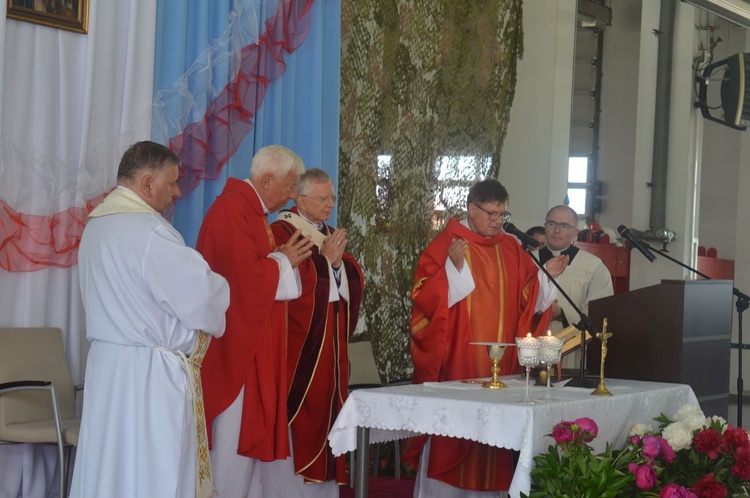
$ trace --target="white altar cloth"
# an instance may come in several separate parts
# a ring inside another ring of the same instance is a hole
[[[557,422],[589,416],[599,425],[599,436],[591,443],[596,451],[603,451],[608,441],[618,448],[623,446],[629,429],[636,423],[650,423],[661,413],[671,416],[684,404],[699,404],[689,385],[610,379],[605,380],[612,397],[591,396],[592,388],[552,387],[553,401],[535,401],[545,396],[545,387],[531,387],[532,406],[521,404],[525,394],[525,382],[518,376],[502,377],[509,388],[497,390],[484,389],[480,384],[465,383],[458,381],[394,386],[353,391],[340,412],[329,435],[329,442],[335,456],[357,449],[357,428],[369,429],[369,442],[376,443],[400,439],[420,434],[441,435],[468,439],[495,446],[519,450],[520,456],[509,492],[511,498],[520,498],[520,492],[529,493],[533,457],[545,451],[555,441],[548,436]],[[362,480],[358,485],[366,491],[366,477],[360,473],[355,477]]]

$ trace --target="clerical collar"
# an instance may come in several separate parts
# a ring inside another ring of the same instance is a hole
[[[249,178],[244,180],[244,181],[252,187],[255,191],[260,201],[263,211],[265,214],[269,214],[269,211],[264,203],[263,199],[262,198],[258,192],[256,188]]]
[[[543,248],[539,252],[539,258],[541,263],[544,264],[549,260],[561,254],[569,256],[569,264],[572,263],[575,257],[579,250],[580,249],[570,244],[565,250],[559,251],[555,251],[551,250],[548,246]]]

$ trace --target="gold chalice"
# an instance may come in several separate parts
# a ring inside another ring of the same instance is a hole
[[[506,347],[516,345],[512,343],[480,342],[471,342],[472,345],[481,345],[486,347],[489,356],[493,363],[491,369],[492,376],[491,380],[484,383],[483,387],[491,389],[501,389],[509,387],[505,383],[499,380],[499,376],[500,368],[499,363],[503,356]]]

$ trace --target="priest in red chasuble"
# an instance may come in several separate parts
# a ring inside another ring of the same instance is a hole
[[[288,303],[288,344],[287,364],[288,396],[287,403],[293,458],[274,463],[274,475],[264,474],[266,496],[328,497],[335,498],[339,495],[338,485],[346,483],[345,455],[334,458],[326,438],[348,395],[348,379],[349,373],[347,347],[349,338],[356,326],[365,283],[360,266],[346,251],[347,233],[344,228],[334,229],[326,223],[335,205],[336,197],[331,179],[322,169],[311,168],[300,177],[296,206],[290,210],[280,212],[272,227],[278,245],[283,244],[298,230],[313,241],[312,257],[298,266],[302,285],[302,296]]]
[[[554,286],[526,253],[516,239],[503,231],[502,225],[510,216],[508,210],[509,196],[507,191],[496,179],[477,182],[470,190],[467,199],[467,219],[450,219],[444,231],[434,239],[420,256],[412,292],[411,346],[414,363],[414,383],[455,380],[488,376],[492,364],[485,347],[469,344],[473,342],[494,342],[513,343],[516,337],[546,333],[549,317],[549,308],[558,293]],[[477,496],[497,496],[509,487],[513,472],[511,451],[457,438],[427,436],[410,441],[405,452],[405,461],[417,463],[420,449],[426,444],[419,460],[420,470],[415,495],[433,498]],[[502,374],[521,372],[515,347],[508,347],[500,364]],[[546,268],[553,277],[560,275],[567,264],[567,256],[560,256],[547,262]]]
[[[266,216],[280,209],[290,200],[296,198],[296,187],[305,164],[294,152],[282,146],[272,145],[261,148],[254,156],[248,180],[230,179],[207,213],[198,236],[197,247],[213,270],[226,278],[230,288],[230,303],[226,315],[225,336],[210,343],[201,370],[207,426],[212,445],[210,456],[217,497],[263,496],[263,472],[267,463],[290,456],[286,394],[287,302],[300,296],[298,265],[311,256],[313,241],[297,232],[283,245],[276,243]]]

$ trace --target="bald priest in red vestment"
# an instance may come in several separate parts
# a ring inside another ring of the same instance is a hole
[[[264,473],[266,496],[285,496],[327,498],[338,498],[338,485],[346,483],[345,456],[334,457],[328,444],[327,436],[348,395],[348,341],[357,324],[364,287],[362,271],[356,260],[346,252],[347,234],[344,228],[334,229],[326,224],[335,205],[336,197],[332,181],[327,173],[317,167],[307,170],[300,178],[295,208],[280,212],[272,227],[278,245],[284,243],[298,230],[313,240],[312,257],[298,266],[302,284],[302,296],[288,303],[288,351],[287,358],[288,398],[287,403],[292,450],[292,458],[269,465]]]
[[[286,352],[287,301],[299,297],[301,291],[297,266],[312,255],[313,241],[296,231],[285,244],[278,246],[265,216],[278,210],[295,197],[299,176],[304,170],[304,163],[295,153],[284,147],[273,145],[260,149],[253,158],[249,180],[229,179],[222,193],[215,201],[207,213],[198,236],[197,247],[213,270],[226,278],[230,287],[230,303],[226,318],[226,331],[222,338],[211,342],[201,368],[207,427],[212,445],[210,456],[217,496],[228,497],[263,496],[263,463],[286,458],[290,455],[287,423],[286,394],[287,379]]]
[[[549,308],[557,294],[556,289],[514,238],[503,231],[502,225],[510,216],[508,210],[509,196],[507,191],[496,179],[477,182],[470,190],[467,199],[467,219],[450,219],[444,231],[434,239],[420,256],[412,292],[411,346],[414,363],[414,383],[487,377],[492,364],[485,348],[469,344],[473,342],[498,342],[511,343],[518,337],[546,332],[549,321]],[[496,497],[509,488],[513,472],[511,451],[457,438],[426,436],[409,441],[404,460],[420,466],[414,497],[446,498],[451,497]],[[519,372],[516,348],[508,348],[501,362],[501,374]],[[554,278],[561,274],[567,263],[567,256],[561,256],[547,262],[546,268]]]

